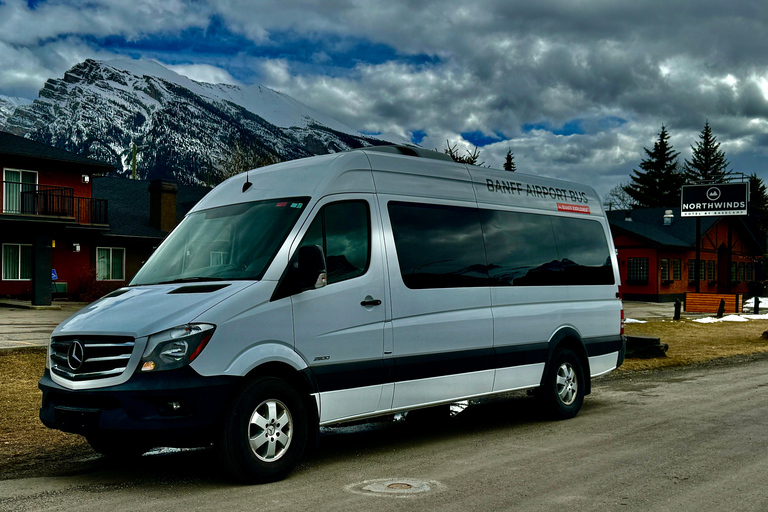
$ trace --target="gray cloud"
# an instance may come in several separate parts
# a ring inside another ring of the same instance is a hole
[[[224,56],[218,61],[189,54],[181,65],[194,65],[211,77],[237,75],[233,70],[251,70],[261,82],[324,111],[356,129],[371,132],[393,132],[407,137],[415,130],[427,132],[423,146],[443,148],[447,139],[471,149],[460,133],[479,132],[502,139],[481,149],[484,160],[500,167],[508,147],[514,151],[518,170],[587,181],[603,192],[627,177],[645,155],[641,148],[652,146],[662,124],[666,125],[676,149],[687,157],[705,121],[709,121],[733,165],[746,165],[745,172],[761,171],[758,156],[768,151],[768,4],[763,1],[726,2],[709,0],[616,2],[559,0],[517,1],[346,0],[276,1],[233,0],[185,2],[99,0],[82,9],[80,2],[57,0],[41,3],[32,11],[23,0],[5,0],[0,11],[0,94],[31,96],[47,77],[60,76],[66,68],[87,57],[109,58],[109,51],[95,47],[88,37],[120,36],[130,41],[161,35],[170,38],[190,27],[206,29],[214,18],[234,33],[263,45],[277,44],[288,34],[317,44],[317,50],[303,60],[288,53],[272,58],[247,53]],[[361,60],[357,65],[335,67],[333,54],[351,50],[362,40],[392,48],[392,60],[382,62]],[[164,60],[162,55],[137,49],[136,53]],[[202,65],[223,67],[222,75]]]

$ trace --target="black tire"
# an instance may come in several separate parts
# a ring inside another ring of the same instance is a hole
[[[546,415],[551,418],[557,420],[569,419],[575,417],[581,408],[584,400],[586,383],[582,366],[579,357],[571,350],[563,347],[555,352],[551,360],[542,386],[536,391],[535,395]]]
[[[221,434],[219,453],[225,468],[238,480],[250,483],[265,483],[283,479],[297,466],[305,451],[308,434],[307,412],[303,400],[296,390],[280,378],[266,377],[252,381],[243,388],[233,403],[231,413],[226,419]]]
[[[115,459],[130,459],[139,457],[154,447],[149,442],[138,437],[134,437],[124,434],[116,433],[114,434],[96,434],[86,436],[87,441],[95,451],[107,457]]]

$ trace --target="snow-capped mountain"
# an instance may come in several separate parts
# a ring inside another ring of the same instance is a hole
[[[61,79],[49,79],[34,102],[27,104],[7,98],[1,102],[0,111],[0,129],[114,164],[122,174],[131,174],[134,143],[137,148],[137,170],[140,178],[170,178],[184,184],[212,183],[220,179],[235,147],[245,148],[254,156],[284,160],[385,143],[381,140],[364,135],[290,97],[260,85],[238,86],[197,82],[176,73],[153,61],[121,60],[102,62],[89,59],[69,69]]]
[[[18,106],[31,104],[32,100],[23,98],[4,96],[0,95],[0,127],[3,126],[5,119],[11,116]]]

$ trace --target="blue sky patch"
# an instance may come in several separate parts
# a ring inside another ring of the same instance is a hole
[[[556,135],[561,135],[565,136],[591,134],[611,130],[619,127],[627,123],[625,119],[615,116],[607,116],[602,118],[586,119],[574,119],[566,122],[560,127],[553,127],[550,122],[532,123],[523,124],[522,128],[524,132],[528,133],[535,130],[541,130],[548,131]]]
[[[502,134],[498,133],[489,136],[480,131],[475,131],[471,132],[464,132],[460,134],[464,139],[472,144],[477,147],[483,147],[490,144],[505,140],[505,138]]]
[[[232,32],[220,18],[214,17],[206,28],[189,28],[179,33],[158,33],[136,40],[128,40],[122,36],[110,36],[103,38],[84,36],[93,47],[100,47],[122,55],[135,55],[138,51],[145,57],[158,59],[171,64],[203,61],[227,69],[233,77],[246,83],[253,79],[253,70],[242,65],[242,59],[234,59],[241,54],[256,58],[283,59],[291,63],[293,72],[311,74],[340,75],[360,64],[378,65],[394,60],[415,66],[432,65],[440,62],[437,57],[426,55],[400,55],[393,47],[364,39],[329,35],[308,36],[291,31],[270,32],[270,42],[256,43],[239,34]],[[228,57],[240,63],[228,62]]]
[[[548,131],[556,135],[562,135],[567,136],[577,134],[584,134],[585,132],[581,126],[582,120],[576,119],[565,123],[559,128],[553,128],[550,123],[527,123],[522,126],[523,131],[527,133],[532,131],[539,130]]]
[[[411,138],[411,142],[415,144],[421,144],[421,143],[427,135],[426,131],[420,130],[413,130]]]

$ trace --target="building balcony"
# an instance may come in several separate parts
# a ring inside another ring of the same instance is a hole
[[[107,225],[108,218],[107,200],[84,197],[75,197],[73,188],[4,181],[2,181],[2,213],[17,216],[29,216],[31,220],[44,217],[53,217],[65,220],[73,220],[77,223],[86,225],[97,224]]]

